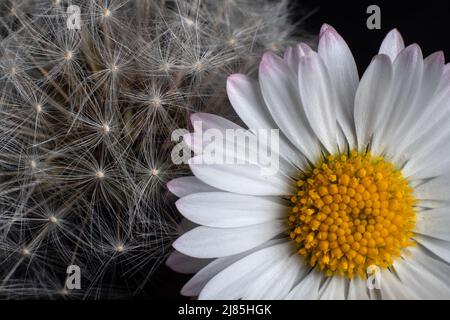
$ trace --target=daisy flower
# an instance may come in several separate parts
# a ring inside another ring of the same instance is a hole
[[[240,165],[199,163],[193,160],[203,156],[197,148],[189,164],[194,175],[169,181],[168,188],[180,198],[176,203],[178,211],[194,225],[173,243],[175,250],[166,263],[178,272],[195,274],[180,292],[187,296],[197,296],[201,299],[415,299],[450,298],[450,106],[450,70],[441,51],[424,58],[417,44],[406,47],[398,30],[392,30],[383,41],[378,52],[360,80],[352,53],[342,37],[329,24],[321,28],[317,53],[303,42],[286,50],[282,58],[270,52],[265,53],[260,64],[258,82],[239,73],[228,77],[227,90],[229,99],[239,117],[253,133],[260,129],[280,129],[279,170],[272,176],[260,175],[261,163],[249,162]],[[241,128],[236,124],[212,114],[193,114],[192,121],[202,121],[203,128],[230,129]]]

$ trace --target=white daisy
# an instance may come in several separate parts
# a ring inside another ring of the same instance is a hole
[[[423,59],[420,48],[414,44],[405,48],[401,35],[395,29],[388,34],[364,75],[359,79],[355,61],[346,43],[332,27],[324,25],[321,30],[317,53],[304,43],[287,49],[282,59],[269,51],[263,56],[259,71],[259,82],[240,74],[230,76],[227,84],[228,96],[237,113],[250,130],[280,128],[280,170],[273,176],[261,176],[259,162],[240,165],[201,164],[190,162],[194,176],[172,180],[167,187],[180,198],[176,204],[182,215],[197,225],[176,240],[173,245],[176,250],[166,262],[176,271],[195,274],[182,290],[183,295],[209,299],[411,299],[450,298],[450,107],[450,66],[445,64],[442,51]],[[205,128],[232,129],[240,127],[225,119],[209,114],[194,114],[193,120],[202,122]],[[368,288],[366,279],[374,266],[381,283],[377,289]]]

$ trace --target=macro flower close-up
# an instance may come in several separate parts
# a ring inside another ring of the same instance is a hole
[[[267,51],[259,63],[258,80],[243,74],[233,74],[226,80],[228,98],[244,126],[213,114],[197,113],[191,116],[194,132],[184,136],[194,155],[189,161],[193,176],[176,178],[168,182],[168,189],[180,198],[176,203],[178,210],[189,221],[187,231],[172,244],[175,250],[166,262],[175,271],[194,274],[181,290],[182,295],[207,299],[450,299],[450,119],[450,70],[441,51],[424,57],[418,44],[405,45],[402,37],[396,29],[389,32],[366,70],[359,76],[354,57],[345,41],[333,27],[325,24],[321,28],[316,52],[304,42],[288,48],[282,57]],[[280,143],[269,151],[279,156],[278,170],[273,174],[261,174],[263,156],[249,159],[247,151],[228,137],[223,152],[235,150],[233,163],[208,162],[208,142],[195,138],[210,128],[222,132],[248,129],[256,140],[260,130],[278,130]],[[374,288],[367,286],[376,277],[380,284]]]
[[[4,314],[30,311],[32,317],[85,317],[84,305],[99,307],[99,317],[133,317],[133,313],[187,320],[191,319],[293,317],[310,310],[323,317],[341,315],[394,316],[383,306],[398,304],[388,300],[407,300],[398,308],[402,318],[422,307],[422,300],[450,300],[450,43],[448,39],[450,2],[431,0],[425,2],[298,0],[0,0],[0,303]]]

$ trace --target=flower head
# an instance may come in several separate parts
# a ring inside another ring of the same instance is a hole
[[[239,73],[229,76],[227,84],[228,97],[237,113],[254,135],[260,129],[280,129],[279,170],[272,176],[263,176],[258,169],[265,165],[259,161],[247,161],[242,164],[225,164],[194,161],[206,156],[205,150],[194,144],[195,157],[191,159],[190,166],[194,176],[169,181],[169,189],[181,198],[175,203],[183,216],[198,225],[180,237],[173,245],[176,250],[167,262],[177,271],[197,273],[182,289],[183,294],[208,299],[216,298],[235,299],[357,299],[380,298],[386,299],[450,297],[450,242],[449,188],[446,182],[450,174],[449,146],[450,94],[448,82],[450,74],[440,51],[424,59],[418,45],[405,46],[397,30],[391,30],[360,80],[353,56],[344,40],[331,26],[324,25],[321,30],[317,53],[304,43],[287,49],[282,58],[268,51],[264,54],[259,69],[259,82]],[[209,114],[195,114],[195,120],[221,131],[236,129],[236,125],[222,118]],[[380,277],[380,284],[375,290],[366,284],[372,276]],[[237,152],[236,158],[247,159]]]

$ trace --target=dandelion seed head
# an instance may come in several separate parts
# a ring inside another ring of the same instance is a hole
[[[167,192],[166,183],[173,178],[190,173],[187,167],[174,165],[170,159],[174,144],[170,136],[175,128],[188,128],[189,114],[193,112],[212,112],[225,116],[234,116],[227,98],[224,85],[227,75],[234,72],[256,73],[261,53],[275,41],[281,49],[298,41],[292,34],[294,27],[289,20],[287,0],[276,2],[265,0],[252,1],[180,0],[113,1],[91,0],[29,0],[0,2],[0,42],[0,173],[0,205],[2,209],[0,229],[0,260],[4,259],[0,273],[0,296],[14,297],[20,294],[33,297],[101,298],[123,290],[128,296],[139,291],[170,250],[172,240],[177,236],[180,219]],[[80,265],[87,290],[79,294],[68,290],[52,275],[65,278],[67,265]],[[68,30],[66,8],[70,3],[80,8],[81,30]],[[119,266],[125,271],[117,277],[128,282],[122,286],[117,279],[106,279]],[[135,292],[126,291],[134,286],[138,287]]]

